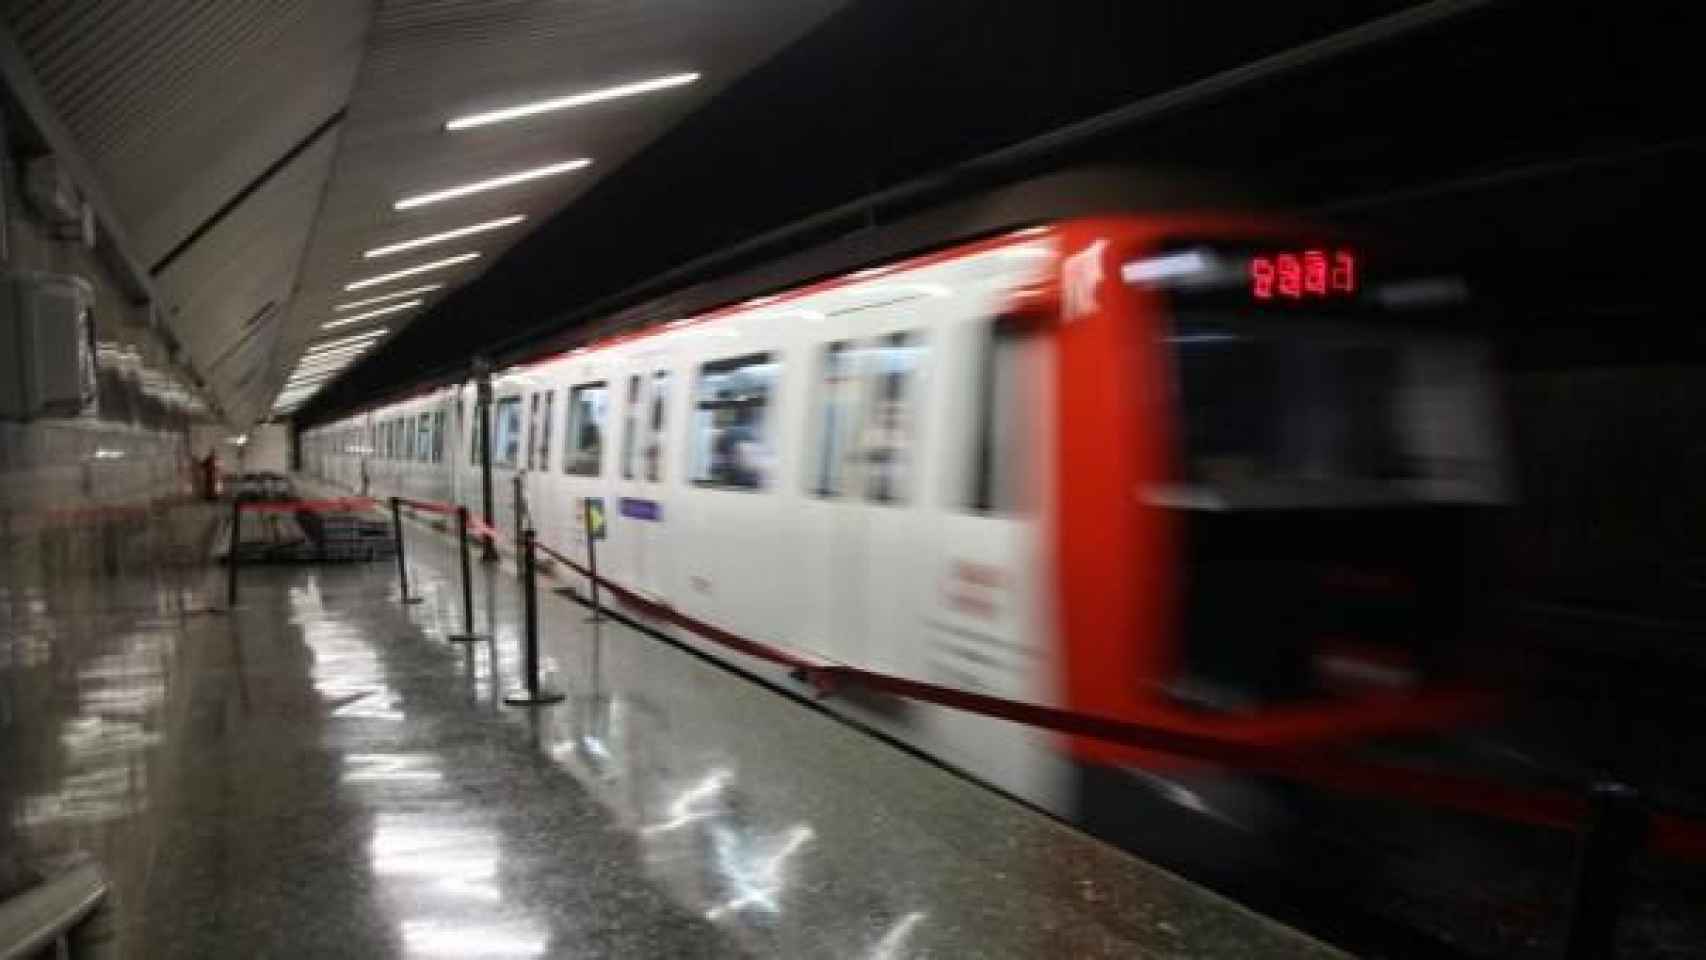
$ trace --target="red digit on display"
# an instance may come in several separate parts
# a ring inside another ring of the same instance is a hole
[[[1295,254],[1280,254],[1276,259],[1278,290],[1283,297],[1300,298],[1302,294],[1300,261]]]
[[[1252,258],[1251,263],[1252,294],[1257,299],[1267,300],[1273,298],[1274,278],[1274,265],[1271,259],[1259,256]]]
[[[1350,294],[1356,291],[1356,264],[1354,255],[1347,251],[1336,251],[1334,255],[1334,262],[1330,277],[1331,289]]]
[[[1328,292],[1327,263],[1325,253],[1320,250],[1306,250],[1303,256],[1303,288],[1309,294],[1324,295]]]

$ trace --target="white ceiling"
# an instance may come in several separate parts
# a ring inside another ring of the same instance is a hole
[[[238,425],[266,416],[296,357],[317,337],[343,336],[382,326],[395,332],[416,310],[322,333],[337,304],[427,282],[445,282],[428,303],[478,275],[509,247],[698,106],[841,6],[845,0],[387,0],[372,4],[343,0],[0,0],[0,16],[24,53],[46,98],[75,141],[134,246],[132,257],[153,269],[161,311],[227,415]],[[703,74],[691,85],[465,131],[446,132],[444,122],[455,116],[685,71]],[[578,156],[594,160],[586,170],[400,212],[392,204],[406,196]],[[516,226],[374,260],[360,256],[370,248],[519,212],[528,218]],[[472,249],[483,256],[460,267],[345,294],[350,281]]]

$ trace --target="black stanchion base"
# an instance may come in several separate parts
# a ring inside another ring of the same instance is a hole
[[[508,694],[503,698],[506,704],[514,706],[539,706],[548,705],[564,701],[566,697],[564,693],[542,688],[536,691],[521,689]]]
[[[446,640],[450,642],[461,642],[466,643],[487,642],[490,638],[483,635],[472,633],[455,633],[447,635]]]

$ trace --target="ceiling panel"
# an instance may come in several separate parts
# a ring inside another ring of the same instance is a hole
[[[198,369],[215,390],[228,413],[238,421],[265,414],[285,318],[303,252],[336,151],[338,136],[334,133],[318,141],[260,187],[156,278],[158,287],[175,312],[170,317]]]
[[[337,303],[423,282],[446,282],[433,299],[480,273],[508,247],[699,105],[841,5],[842,0],[760,0],[718,5],[696,0],[430,2],[381,2],[374,21],[370,46],[342,133],[341,147],[291,308],[289,349],[280,358],[290,359],[334,316]],[[442,124],[454,116],[684,71],[701,72],[697,84],[467,131],[447,132]],[[405,196],[578,156],[592,158],[593,166],[579,172],[403,212],[391,205]],[[363,261],[363,250],[518,212],[529,218],[516,227],[381,259]],[[347,294],[343,285],[367,276],[472,249],[483,257],[453,270]],[[394,330],[408,318],[394,314],[372,322]],[[289,369],[282,362],[274,379],[281,383]],[[338,328],[338,336],[361,330],[363,326]]]
[[[345,0],[6,0],[1,10],[48,97],[94,167],[146,263],[152,265],[344,104],[357,68],[370,12],[367,4]]]
[[[350,281],[450,253],[478,249],[481,259],[435,279],[450,287],[476,276],[518,240],[718,91],[805,32],[846,0],[379,0],[0,0],[0,15],[61,124],[68,130],[131,241],[130,255],[151,268],[166,319],[224,410],[235,422],[263,415],[302,348],[315,337]],[[468,131],[446,132],[445,120],[471,112],[683,71],[703,74],[694,85]],[[595,162],[585,171],[399,214],[391,205],[405,195],[584,155]],[[361,253],[369,248],[512,213],[528,218],[509,229],[364,264]],[[382,320],[394,330],[412,313]],[[341,336],[372,328],[365,324],[336,330]],[[369,297],[403,284],[361,291]]]

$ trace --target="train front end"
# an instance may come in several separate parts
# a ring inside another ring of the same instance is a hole
[[[1397,260],[1307,229],[1207,218],[1199,221],[1085,221],[1065,226],[1060,286],[1054,588],[1067,701],[1073,709],[1239,744],[1290,749],[1342,749],[1390,734],[1436,731],[1463,723],[1487,702],[1471,688],[1476,658],[1489,645],[1483,603],[1493,513],[1508,497],[1500,422],[1486,345],[1473,333],[1461,282],[1393,267]],[[1085,817],[1112,831],[1134,816],[1128,787],[1255,829],[1266,818],[1238,774],[1192,758],[1084,738],[1069,741],[1074,758],[1088,770]]]

